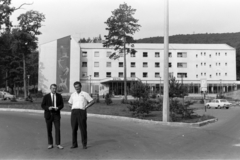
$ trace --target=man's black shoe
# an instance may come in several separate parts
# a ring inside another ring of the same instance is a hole
[[[87,146],[83,146],[83,149],[87,149]]]
[[[78,146],[71,146],[71,149],[78,148]]]

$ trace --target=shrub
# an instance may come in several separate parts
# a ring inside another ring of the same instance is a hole
[[[126,107],[130,110],[128,111],[131,111],[133,116],[139,117],[143,117],[147,114],[149,114],[152,109],[152,102],[148,100],[141,100],[143,101],[137,100],[133,100],[135,101],[130,101],[130,106],[128,106]]]
[[[193,113],[194,113],[193,109],[190,108],[190,104],[191,105],[195,103],[191,101],[187,101],[183,103],[179,103],[181,102],[177,99],[172,99],[170,103],[170,114],[172,121],[176,121],[179,115],[182,117],[180,118],[191,118]]]
[[[151,101],[152,105],[152,111],[162,111],[162,99],[159,99]]]
[[[105,103],[108,105],[112,103],[112,101],[110,95],[107,93],[105,97]]]

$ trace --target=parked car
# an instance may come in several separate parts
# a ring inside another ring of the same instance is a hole
[[[3,99],[4,100],[16,98],[16,96],[9,93],[5,91],[0,91],[0,95]]]
[[[229,107],[233,104],[224,99],[214,99],[204,105],[208,108],[213,108],[217,109],[224,108],[229,109]]]

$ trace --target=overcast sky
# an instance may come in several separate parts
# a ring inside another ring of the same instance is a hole
[[[102,38],[107,34],[105,21],[112,15],[111,12],[125,2],[133,8],[137,10],[134,17],[139,20],[139,24],[142,26],[139,32],[135,33],[134,38],[136,39],[159,36],[163,36],[163,28],[164,8],[163,4],[164,0],[12,0],[12,5],[16,7],[20,6],[23,3],[33,3],[33,5],[23,7],[24,9],[15,11],[11,19],[14,25],[17,24],[17,16],[29,10],[37,10],[45,15],[46,19],[41,30],[42,34],[39,38],[39,44],[45,43],[65,36],[77,34],[84,38],[102,36]],[[172,35],[180,34],[213,33],[240,32],[240,0],[169,0],[169,34]]]

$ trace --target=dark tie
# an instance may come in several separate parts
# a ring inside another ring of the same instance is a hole
[[[53,93],[53,106],[55,107],[54,101],[54,97],[55,97]]]

